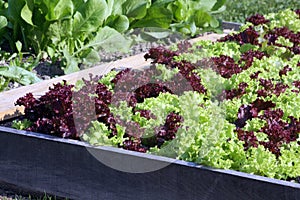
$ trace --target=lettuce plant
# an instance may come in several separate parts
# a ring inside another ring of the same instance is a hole
[[[250,17],[246,27],[242,27],[240,31],[224,37],[216,42],[201,41],[192,45],[186,42],[179,43],[176,47],[169,49],[162,46],[150,49],[144,58],[153,60],[151,67],[142,71],[126,69],[119,72],[113,71],[102,77],[97,77],[82,81],[77,87],[66,84],[58,84],[38,100],[29,94],[18,100],[16,104],[25,106],[25,118],[31,122],[27,130],[37,131],[69,138],[82,139],[94,145],[110,145],[134,151],[159,155],[190,161],[217,168],[237,170],[268,177],[295,181],[299,179],[300,173],[299,149],[300,145],[300,115],[297,109],[300,105],[300,83],[299,79],[300,69],[300,57],[298,32],[295,28],[293,21],[285,22],[284,20],[299,20],[299,11],[295,11],[293,16],[290,9],[282,12],[265,16],[257,15]],[[284,27],[288,22],[292,27]]]

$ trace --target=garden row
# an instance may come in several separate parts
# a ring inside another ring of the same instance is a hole
[[[29,94],[19,99],[16,104],[25,107],[25,115],[13,122],[13,127],[24,131],[4,127],[0,127],[2,148],[0,156],[1,180],[40,191],[46,190],[53,194],[78,199],[130,199],[137,196],[143,199],[195,199],[201,196],[206,199],[218,199],[221,195],[225,199],[299,199],[300,193],[298,181],[300,173],[299,148],[300,117],[297,109],[300,105],[299,88],[300,61],[299,40],[300,11],[286,10],[278,13],[251,16],[239,32],[228,35],[216,42],[200,41],[194,44],[183,42],[170,48],[163,47],[153,48],[145,55],[145,59],[151,60],[153,65],[141,71],[132,69],[114,70],[103,76],[91,76],[78,82],[74,85],[63,81],[52,86],[47,93],[39,97]],[[12,172],[18,176],[11,176]]]
[[[248,17],[256,13],[265,14],[271,13],[275,13],[285,9],[292,8],[299,8],[300,6],[300,2],[296,0],[255,0],[243,1],[235,0],[231,0],[225,2],[226,10],[216,16],[221,17],[224,21],[239,22],[243,23],[247,17]]]
[[[177,0],[173,1],[141,0],[130,1],[126,0],[119,1],[109,0],[72,0],[64,1],[60,0],[50,1],[46,0],[38,1],[16,0],[0,0],[0,32],[1,60],[2,64],[0,72],[0,91],[6,90],[8,85],[15,83],[26,85],[41,81],[39,77],[32,71],[40,62],[44,63],[44,68],[59,68],[62,73],[68,74],[89,67],[98,62],[103,54],[99,53],[103,51],[108,53],[117,51],[128,52],[131,46],[142,41],[158,40],[169,37],[175,33],[190,37],[206,31],[219,29],[220,24],[214,15],[225,10],[224,1],[219,0],[213,1],[187,1]]]
[[[286,10],[275,14],[251,16],[239,32],[224,37],[217,42],[201,41],[193,45],[187,42],[182,42],[170,49],[163,47],[153,48],[145,55],[145,59],[152,59],[153,66],[142,71],[127,69],[120,71],[112,71],[103,77],[91,76],[90,80],[83,80],[74,85],[63,82],[55,84],[43,97],[36,98],[30,93],[18,100],[17,105],[25,106],[25,119],[14,123],[14,127],[21,128],[31,131],[49,134],[65,138],[81,139],[93,145],[108,145],[140,152],[145,152],[194,162],[216,168],[230,169],[279,179],[297,181],[300,175],[299,149],[300,115],[297,109],[300,105],[299,89],[300,59],[299,11]]]

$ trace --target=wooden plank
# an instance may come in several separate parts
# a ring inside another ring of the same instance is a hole
[[[27,86],[25,86],[11,90],[0,93],[0,120],[4,120],[20,115],[23,111],[23,107],[13,105],[17,99],[21,97],[30,92],[36,96],[40,96],[44,94],[53,84],[61,81],[66,79],[70,83],[74,83],[82,78],[89,78],[89,74],[100,75],[104,74],[108,72],[113,68],[121,67],[137,67],[135,68],[142,67],[148,65],[150,61],[146,61],[143,59],[141,53],[140,55],[136,55],[122,60],[110,63],[104,64],[70,74],[47,80]]]
[[[78,72],[52,79],[43,81],[42,82],[14,89],[0,93],[0,120],[4,120],[12,118],[19,115],[23,113],[23,107],[15,106],[14,104],[17,100],[19,98],[30,92],[36,96],[40,96],[44,94],[48,89],[50,87],[55,83],[65,80],[70,83],[74,83],[78,80],[89,77],[89,74],[98,75],[102,75],[109,72],[111,69],[116,68],[122,67],[127,68],[140,69],[144,67],[149,66],[151,61],[145,61],[144,56],[145,52],[137,55],[126,58],[113,62],[99,65],[88,69],[82,70]],[[191,43],[201,40],[212,40],[214,41],[223,36],[223,34],[208,34],[208,35],[190,40]]]
[[[92,200],[97,199],[106,200],[125,200],[136,199],[151,200],[155,199],[164,200],[194,200],[198,199],[207,200],[265,200],[269,199],[300,200],[300,184],[263,177],[230,170],[213,169],[192,163],[148,154],[144,154],[111,147],[92,147],[84,142],[59,138],[41,134],[0,127],[0,180],[29,190],[45,192],[58,196],[81,200]],[[97,159],[95,155],[108,158],[121,166],[135,167],[135,168],[161,164],[166,166],[159,169],[145,173],[129,173],[115,169]]]

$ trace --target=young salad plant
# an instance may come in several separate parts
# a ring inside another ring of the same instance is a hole
[[[33,58],[33,56],[27,56],[27,54],[25,59],[24,57],[25,53],[21,52],[22,46],[21,42],[18,41],[16,45],[17,47],[17,52],[19,53],[15,53],[11,54],[7,52],[1,51],[0,78],[1,79],[0,84],[0,91],[6,90],[9,83],[17,83],[23,85],[27,85],[39,82],[41,79],[37,77],[37,75],[31,71],[38,64],[38,60]]]
[[[170,49],[162,46],[150,49],[144,57],[153,61],[151,67],[141,71],[130,69],[113,71],[102,77],[92,77],[88,80],[82,80],[76,85],[69,85],[65,82],[57,84],[41,97],[37,99],[30,93],[18,100],[16,104],[25,107],[26,124],[16,122],[15,127],[24,127],[28,130],[51,134],[66,138],[81,139],[93,145],[108,145],[134,151],[171,157],[223,169],[231,169],[258,175],[290,181],[299,182],[300,172],[300,115],[297,109],[300,107],[300,40],[299,34],[300,10],[287,10],[263,16],[259,14],[249,17],[240,31],[228,35],[215,42],[207,41],[200,41],[194,44],[182,42]],[[165,2],[156,1],[152,4]]]
[[[214,29],[219,27],[219,23],[213,15],[213,14],[224,10],[224,0],[203,1],[179,0],[87,0],[10,0],[6,1],[0,1],[0,36],[2,44],[9,43],[12,51],[16,50],[16,42],[21,41],[23,45],[23,50],[32,52],[39,56],[48,56],[54,61],[61,59],[65,73],[71,73],[80,69],[80,64],[90,65],[100,60],[98,51],[128,51],[132,41],[127,35],[132,29],[139,28],[150,27],[150,31],[146,33],[156,38],[162,36],[167,37],[170,31],[179,31],[185,34],[193,35],[206,30],[210,27]]]

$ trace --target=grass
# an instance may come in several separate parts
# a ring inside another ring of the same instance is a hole
[[[300,1],[298,0],[227,0],[226,5],[226,11],[218,15],[218,17],[225,21],[238,22],[239,22],[243,23],[247,17],[257,13],[264,14],[275,12],[289,8],[296,9],[300,9]]]

